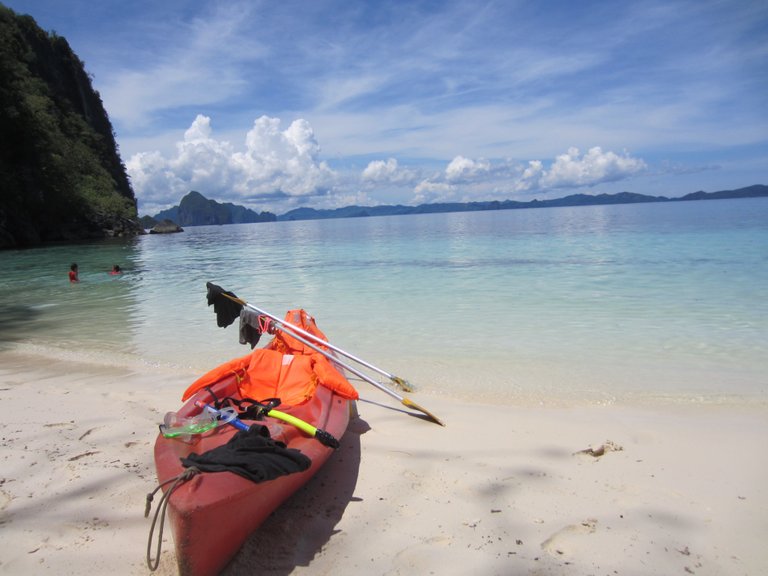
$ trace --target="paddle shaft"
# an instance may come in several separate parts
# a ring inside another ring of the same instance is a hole
[[[444,426],[443,422],[433,414],[406,397],[400,395],[351,366],[337,358],[325,350],[302,337],[299,332],[309,334],[290,323],[285,322],[274,317],[275,316],[268,315],[275,323],[278,327],[288,331],[292,336],[302,343],[326,357],[334,363],[376,387],[401,402],[403,405],[421,412],[427,416],[436,423]],[[326,345],[326,341],[313,337]],[[258,312],[264,313],[254,307]]]
[[[406,406],[421,412],[433,421],[442,426],[446,426],[438,417],[409,399],[400,395],[351,366],[341,361],[336,357],[314,343],[319,344],[343,355],[348,358],[384,375],[392,380],[397,384],[405,384],[404,380],[375,367],[351,354],[289,322],[282,320],[278,317],[239,298],[222,292],[223,296],[273,320],[278,327],[288,331],[293,337],[338,365],[396,399]],[[308,341],[307,338],[312,339],[315,343]]]
[[[389,379],[394,383],[408,389],[410,387],[406,380],[390,373],[338,347],[297,326],[286,322],[264,310],[261,309],[238,298],[237,301],[243,305],[259,313],[288,328],[294,333],[310,339],[368,368],[384,376]]]
[[[295,332],[293,325],[273,318],[277,327],[289,331],[294,338],[321,354],[333,362],[348,371],[380,389],[395,398],[402,402],[403,397],[390,389],[351,366],[341,361],[337,358],[317,345],[304,338],[302,334]]]

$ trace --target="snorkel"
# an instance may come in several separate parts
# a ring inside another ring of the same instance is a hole
[[[189,441],[193,435],[203,434],[221,425],[228,424],[242,431],[250,431],[250,426],[239,419],[236,410],[232,407],[218,409],[207,403],[197,400],[194,404],[203,410],[194,417],[181,418],[174,412],[166,413],[164,424],[160,424],[160,431],[165,438],[177,438],[183,441]],[[334,449],[339,448],[339,441],[329,433],[291,415],[277,410],[271,409],[265,414],[288,423],[298,428],[321,443]]]
[[[294,426],[323,444],[334,449],[339,447],[339,441],[329,433],[310,424],[292,415],[273,409],[269,409],[266,413],[266,415],[280,420]],[[219,410],[210,405],[198,400],[194,403],[215,417],[217,416],[221,418],[224,412],[233,408],[226,408]],[[225,422],[242,431],[248,431],[251,427],[246,424],[235,415]]]
[[[230,407],[219,410],[210,405],[198,400],[194,402],[196,406],[204,409],[202,414],[207,414],[209,418],[219,419],[218,423],[223,424],[227,423],[242,431],[248,431],[251,427],[238,418],[237,414],[234,408]]]

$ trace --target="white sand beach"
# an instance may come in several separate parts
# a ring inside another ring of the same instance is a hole
[[[543,407],[469,404],[439,396],[408,395],[446,421],[444,428],[404,413],[401,406],[373,388],[361,388],[360,418],[353,422],[339,449],[319,475],[268,520],[225,571],[227,575],[413,574],[724,575],[768,574],[768,450],[768,408],[765,404]],[[180,395],[196,374],[132,370],[57,360],[49,362],[7,351],[0,353],[0,400],[3,406],[2,467],[0,474],[0,574],[150,574],[145,562],[150,520],[144,517],[145,496],[155,488],[152,446],[163,414],[178,407]],[[158,575],[176,573],[171,530],[167,531]]]

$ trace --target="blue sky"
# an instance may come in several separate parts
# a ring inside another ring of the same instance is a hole
[[[248,1],[1,0],[17,12],[32,15],[41,27],[65,37],[85,64],[110,116],[143,215],[174,205],[192,188],[206,196],[280,214],[297,206],[329,208],[352,204],[416,204],[425,202],[549,198],[576,193],[631,192],[672,196],[768,183],[768,2],[759,1],[499,1],[495,2],[306,0]]]

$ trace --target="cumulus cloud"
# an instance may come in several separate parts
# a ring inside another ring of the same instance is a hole
[[[245,137],[245,151],[236,151],[229,142],[217,140],[213,135],[210,118],[199,114],[184,134],[183,140],[177,143],[175,156],[165,157],[158,152],[136,153],[126,164],[136,194],[145,208],[170,206],[177,203],[181,196],[194,189],[211,196],[245,200],[279,196],[298,197],[323,193],[334,185],[336,175],[319,157],[320,148],[309,123],[302,119],[295,120],[287,129],[281,130],[280,119],[263,116],[257,119]]]
[[[474,160],[457,155],[447,166],[443,173],[420,182],[414,189],[412,203],[420,203],[453,200],[457,191],[462,191],[462,199],[499,197],[505,199],[514,193],[537,193],[560,189],[590,187],[603,183],[626,179],[646,170],[647,166],[643,160],[631,157],[627,153],[620,155],[610,151],[603,151],[601,147],[592,147],[583,156],[577,148],[571,148],[564,154],[557,156],[548,167],[542,160],[531,160],[524,164],[507,161],[493,163],[484,159]],[[493,190],[488,190],[487,185],[492,185]]]
[[[515,191],[526,191],[539,188],[539,183],[544,170],[543,163],[538,160],[528,161],[528,165],[524,167],[520,176],[516,179],[514,187]]]
[[[177,144],[177,156],[168,162],[166,169],[169,175],[173,175],[181,183],[187,182],[191,183],[193,188],[203,190],[213,188],[228,188],[235,176],[231,168],[230,162],[233,152],[232,146],[227,142],[220,142],[211,137],[212,131],[209,118],[199,114],[190,127],[185,133],[183,141]]]
[[[448,181],[457,182],[474,179],[481,175],[490,171],[491,165],[487,160],[481,159],[476,161],[462,156],[456,156],[449,164],[445,171],[445,176]]]
[[[414,182],[418,177],[417,171],[399,166],[397,159],[390,158],[385,161],[379,160],[371,161],[362,172],[361,177],[364,184],[384,184],[388,183],[401,184]]]
[[[428,180],[424,180],[415,187],[414,192],[413,204],[423,204],[447,201],[453,197],[454,189],[450,184],[442,182],[436,182]]]
[[[242,145],[237,149],[230,142],[216,139],[210,117],[198,114],[172,152],[164,155],[157,151],[134,154],[126,164],[142,212],[151,214],[175,204],[190,190],[197,190],[212,199],[238,203],[257,210],[269,210],[279,214],[300,205],[329,208],[352,204],[406,203],[417,204],[437,202],[506,199],[518,194],[545,193],[560,189],[593,187],[602,183],[627,179],[647,169],[645,162],[626,153],[619,154],[595,146],[583,154],[575,147],[547,162],[536,159],[522,163],[518,161],[475,159],[457,155],[441,169],[425,177],[422,170],[402,166],[395,158],[370,161],[362,171],[333,171],[321,157],[321,149],[310,123],[298,118],[286,128],[281,127],[281,119],[264,116],[256,119],[246,134]]]
[[[390,158],[386,162],[379,160],[370,162],[366,168],[362,171],[362,178],[364,181],[379,182],[389,181],[397,175],[398,163],[396,159]]]
[[[234,186],[234,190],[243,197],[268,195],[278,191],[291,196],[302,196],[311,195],[325,190],[332,185],[335,175],[325,162],[318,160],[320,149],[309,122],[302,119],[295,120],[286,130],[280,131],[280,119],[263,116],[254,122],[254,126],[246,136],[246,149],[244,153],[235,153],[232,157],[232,162],[238,170],[238,180]]]
[[[644,161],[632,158],[626,154],[622,156],[610,151],[605,152],[599,147],[594,147],[582,156],[577,148],[570,148],[567,153],[558,156],[549,170],[542,174],[542,186],[554,188],[584,186],[591,186],[599,183],[619,180],[635,174],[645,169],[646,165]]]

